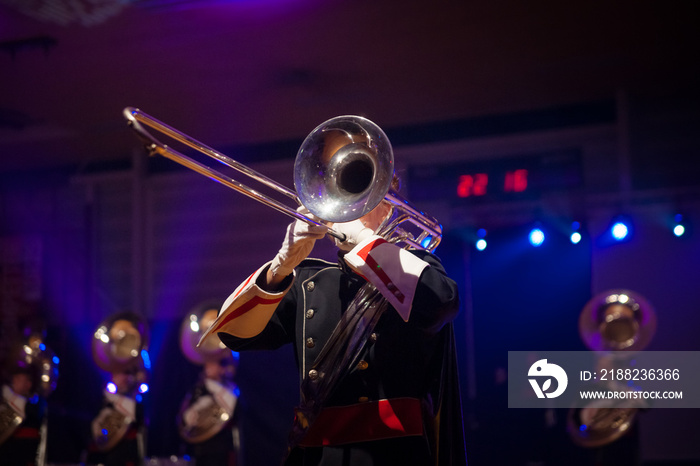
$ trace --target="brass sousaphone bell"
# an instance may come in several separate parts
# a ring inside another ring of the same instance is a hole
[[[210,301],[199,304],[187,313],[182,322],[180,329],[180,348],[184,356],[192,363],[198,365],[203,365],[207,362],[216,362],[224,359],[231,354],[231,350],[227,347],[217,338],[207,339],[198,346],[202,336],[211,325],[215,321],[219,311],[220,302]]]
[[[646,347],[655,333],[656,327],[656,314],[650,303],[640,294],[630,290],[620,289],[613,289],[595,295],[585,306],[579,317],[579,333],[587,347],[596,352],[607,351],[637,351]]]
[[[656,330],[656,312],[646,298],[634,291],[623,289],[612,289],[595,295],[584,307],[579,318],[579,332],[583,341],[589,349],[599,354],[598,361],[598,368],[612,369],[617,361],[609,356],[610,352],[627,352],[632,353],[643,349],[649,344]],[[599,447],[612,443],[624,435],[632,426],[639,408],[629,407],[619,407],[611,400],[597,400],[583,406],[570,409],[567,418],[567,430],[574,443],[587,448]]]
[[[112,373],[143,367],[142,351],[148,350],[148,327],[144,318],[133,312],[126,311],[113,314],[103,321],[94,332],[92,342],[92,352],[94,361],[102,370]]]

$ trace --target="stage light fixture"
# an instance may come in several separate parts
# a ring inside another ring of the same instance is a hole
[[[484,228],[479,228],[476,233],[478,238],[478,239],[475,244],[475,246],[479,251],[483,251],[487,246],[487,242],[485,239],[487,232]]]
[[[680,237],[684,235],[686,232],[686,228],[683,220],[683,216],[680,214],[676,214],[674,218],[675,224],[674,222],[673,232],[676,237]]]
[[[539,228],[535,228],[530,231],[529,235],[529,239],[531,246],[538,247],[542,245],[545,239],[545,235],[543,231]]]
[[[620,221],[616,221],[611,228],[611,233],[613,238],[618,241],[622,241],[627,238],[630,233],[630,228],[626,222]]]
[[[580,222],[574,221],[572,224],[572,232],[570,236],[570,240],[572,244],[577,244],[581,241],[582,237],[580,232],[579,231],[581,227],[581,226]]]

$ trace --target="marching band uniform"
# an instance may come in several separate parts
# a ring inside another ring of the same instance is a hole
[[[356,359],[356,363],[340,380],[310,423],[298,409],[294,429],[303,433],[292,445],[285,464],[350,465],[451,465],[466,464],[454,349],[452,322],[458,312],[458,292],[456,283],[447,277],[439,259],[427,251],[408,251],[388,242],[359,225],[357,221],[333,225],[334,230],[349,224],[352,238],[337,264],[315,259],[303,259],[310,252],[314,240],[322,237],[326,230],[297,221],[291,224],[281,250],[271,263],[266,264],[244,281],[225,302],[217,319],[203,338],[216,332],[226,345],[237,351],[271,349],[290,343],[295,346],[302,388],[324,376],[313,365],[349,304],[366,281],[371,282],[392,305],[381,316]],[[287,277],[281,284],[282,291],[270,292],[265,279],[269,267]],[[294,244],[303,242],[308,241],[303,248]]]
[[[217,317],[220,302],[206,301],[197,305],[184,316],[180,331],[180,347],[185,358],[194,364],[202,366],[198,380],[186,395],[181,405],[177,418],[178,429],[180,436],[186,443],[182,449],[192,457],[198,466],[240,466],[240,440],[239,419],[240,391],[235,382],[239,355],[235,354],[218,340],[212,339],[203,345],[198,345],[201,335]]]
[[[201,441],[191,443],[187,448],[196,462],[197,466],[236,466],[238,462],[237,453],[239,449],[238,428],[238,419],[236,407],[238,403],[238,390],[236,386],[222,381],[217,381],[210,378],[202,378],[188,394],[184,403],[186,407],[182,414],[182,421],[185,428],[196,427],[200,421],[198,417],[200,413],[215,404],[231,415],[217,433]]]
[[[145,458],[146,425],[147,421],[144,410],[144,398],[147,388],[141,388],[147,379],[147,365],[144,359],[148,337],[147,325],[142,317],[132,311],[121,311],[111,315],[100,324],[92,339],[92,350],[95,363],[110,375],[111,381],[103,392],[102,407],[91,424],[91,440],[87,449],[88,463],[109,466],[139,466]]]
[[[144,417],[143,404],[132,395],[120,393],[111,393],[104,390],[102,407],[97,417],[93,421],[91,426],[94,442],[89,446],[88,457],[89,463],[100,464],[107,466],[137,466],[141,464],[143,457],[139,443],[139,437],[144,424]],[[105,427],[114,425],[105,419],[116,414],[124,417],[124,421],[127,425],[125,431],[117,443],[112,447],[106,450],[97,447],[97,443],[108,433],[102,431]]]
[[[16,392],[8,385],[3,385],[1,394],[5,402],[22,420],[4,442],[0,442],[0,464],[20,466],[31,466],[36,464],[38,451],[41,440],[40,430],[46,407],[46,400],[36,394],[28,398]]]

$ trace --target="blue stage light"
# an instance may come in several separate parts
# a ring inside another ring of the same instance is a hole
[[[629,233],[629,229],[628,225],[623,222],[619,221],[614,223],[611,229],[611,233],[614,239],[618,241],[622,241],[627,237]]]
[[[570,240],[572,244],[577,244],[581,241],[582,237],[581,233],[579,231],[581,227],[581,223],[577,221],[573,221],[571,226],[571,230],[572,232],[570,236]]]
[[[536,229],[531,230],[529,234],[529,240],[532,246],[538,247],[542,245],[545,239],[545,235],[543,231],[538,228],[534,228]]]
[[[117,391],[116,383],[115,385],[113,382],[109,382],[106,387],[107,391],[110,393],[115,394]]]
[[[482,228],[481,228],[476,231],[477,240],[475,244],[475,246],[479,251],[483,251],[487,246],[487,242],[485,239],[487,233],[486,229]]]
[[[141,383],[139,387],[139,392],[141,393],[145,393],[149,391],[149,386],[145,383]]]
[[[150,356],[147,350],[142,348],[141,353],[141,354],[143,362],[145,369],[151,369],[151,363]]]
[[[681,214],[676,214],[674,217],[675,223],[673,228],[673,232],[676,237],[680,237],[684,235],[686,232],[686,228],[684,224],[683,217]]]

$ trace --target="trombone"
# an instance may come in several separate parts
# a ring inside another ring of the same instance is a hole
[[[379,127],[368,119],[357,116],[339,116],[326,121],[309,134],[302,144],[295,159],[294,174],[295,190],[290,189],[162,122],[134,107],[125,107],[123,114],[129,125],[144,142],[149,155],[160,155],[167,158],[289,216],[312,225],[324,226],[328,223],[342,223],[357,219],[372,211],[383,200],[391,206],[391,212],[376,232],[389,241],[414,249],[433,251],[441,241],[442,229],[438,221],[418,209],[391,188],[394,171],[393,151],[387,137]],[[291,199],[299,206],[304,206],[315,218],[303,214],[288,205],[270,197],[199,161],[185,155],[157,139],[146,127],[168,137],[217,161]],[[341,241],[346,239],[345,235],[329,228],[327,233]]]

